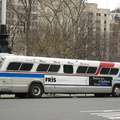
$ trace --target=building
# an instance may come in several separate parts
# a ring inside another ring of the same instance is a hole
[[[38,1],[36,0],[28,1],[28,0],[21,2],[23,0],[7,0],[7,15],[6,17],[7,29],[9,36],[9,40],[11,48],[12,46],[12,50],[15,54],[16,53],[22,54],[25,53],[26,49],[26,44],[25,46],[26,42],[24,40],[26,36],[25,35],[26,31],[28,30],[27,26],[29,25],[29,29],[35,29],[38,25],[38,20],[37,16],[38,10]],[[3,0],[0,0],[0,4],[2,1]],[[28,3],[31,2],[31,4]]]
[[[111,20],[110,25],[110,34],[112,46],[111,45],[112,51],[113,54],[111,54],[111,59],[112,57],[113,61],[119,61],[120,59],[120,13],[119,12],[115,10],[116,11],[111,12],[110,15]]]
[[[95,28],[94,27],[95,31],[99,31],[103,33],[105,32],[106,34],[106,32],[109,33],[110,28],[109,23],[110,25],[110,9],[102,9],[97,7],[97,4],[92,3],[88,3],[84,6],[86,6],[85,11],[85,12],[89,12],[89,15],[90,13],[93,17],[94,24]]]
[[[7,18],[8,18],[7,20],[9,31],[12,31],[12,33],[9,32],[10,34],[11,39],[10,42],[15,44],[13,46],[13,51],[17,52],[16,53],[20,52],[21,54],[24,53],[25,53],[26,48],[25,46],[29,44],[27,43],[25,43],[23,39],[27,37],[27,36],[18,37],[19,34],[24,33],[29,29],[36,29],[40,24],[44,24],[45,20],[45,18],[51,21],[49,22],[50,24],[53,17],[55,19],[52,21],[55,26],[59,25],[58,24],[62,25],[66,25],[66,23],[72,24],[72,21],[68,22],[66,22],[69,16],[70,15],[66,15],[67,11],[68,11],[66,6],[66,9],[65,7],[63,12],[60,11],[63,10],[64,5],[59,7],[58,11],[56,11],[59,18],[59,23],[56,21],[55,17],[51,15],[53,15],[53,11],[51,11],[49,6],[47,8],[47,5],[55,5],[54,6],[54,8],[59,6],[57,5],[59,5],[57,0],[53,0],[54,4],[47,4],[43,9],[42,13],[40,12],[41,6],[38,5],[38,1],[36,0],[32,0],[32,6],[23,6],[23,4],[19,1],[21,0],[9,0],[9,3],[13,5],[16,10],[17,11],[13,11],[10,7],[10,10],[8,10]],[[95,42],[100,44],[100,49],[96,48],[98,51],[98,53],[91,53],[102,57],[106,56],[106,60],[109,60],[109,41],[110,23],[110,10],[108,9],[101,9],[97,7],[97,4],[90,3],[86,3],[85,5],[85,9],[83,11],[82,18],[83,20],[81,21],[86,21],[84,20],[88,19],[86,24],[88,29],[86,29],[83,30],[83,33],[85,33],[85,30],[87,30],[89,31],[96,36],[97,36],[97,38]],[[74,15],[74,19],[77,20],[76,18],[76,14],[72,14]],[[29,10],[31,10],[31,14],[29,14]],[[81,26],[79,26],[78,29],[79,30]],[[99,58],[100,61],[103,58]],[[100,51],[100,50],[104,50],[105,51]],[[75,1],[78,2],[77,0]],[[100,37],[99,39],[98,36]]]
[[[116,27],[117,27],[120,21],[120,13],[115,12],[111,12],[110,15],[110,31],[113,32],[115,28]]]
[[[105,57],[105,60],[109,60],[109,47],[110,43],[109,39],[110,29],[110,9],[102,9],[97,7],[97,4],[91,3],[87,3],[86,5],[85,3],[85,8],[84,12],[85,12],[90,16],[89,19],[90,23],[91,21],[91,27],[92,27],[91,29],[94,33],[96,37],[96,42],[97,42],[96,46],[98,46],[96,51],[99,51],[94,54],[97,54],[99,56],[99,60],[104,60]]]

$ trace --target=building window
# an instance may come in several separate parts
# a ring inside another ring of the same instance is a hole
[[[101,13],[96,13],[97,16],[101,16]]]
[[[100,27],[96,27],[96,31],[100,31],[101,30]]]
[[[104,17],[108,16],[106,15],[108,14],[104,14]]]
[[[93,16],[93,13],[92,12],[88,12],[88,14],[89,16]]]
[[[96,23],[99,24],[102,22],[100,20],[96,20]]]

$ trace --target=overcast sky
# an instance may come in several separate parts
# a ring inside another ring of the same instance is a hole
[[[88,0],[89,3],[97,3],[98,4],[98,8],[106,8],[111,10],[115,10],[114,9],[119,7],[120,9],[120,0]]]

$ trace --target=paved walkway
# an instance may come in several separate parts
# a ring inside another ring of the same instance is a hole
[[[82,97],[89,96],[94,96],[94,94],[43,94],[42,97],[49,97],[47,98],[52,97],[50,98],[55,97],[80,97],[84,96]],[[2,94],[1,96],[0,94],[0,98],[14,98],[16,96],[14,94],[8,95],[10,94]]]

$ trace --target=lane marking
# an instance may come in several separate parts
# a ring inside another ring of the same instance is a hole
[[[107,118],[113,120],[120,120],[120,109],[115,109],[117,110],[98,110],[84,111],[79,111],[82,113],[90,113],[90,115],[95,115],[101,117]]]
[[[115,120],[120,120],[120,117],[112,117],[108,119]]]
[[[120,100],[106,100],[104,101],[111,102],[120,102]]]
[[[79,111],[84,113],[85,112],[89,113],[90,111],[90,113],[93,112],[115,112],[120,111],[120,109],[115,109],[117,110],[96,110],[84,111]]]

